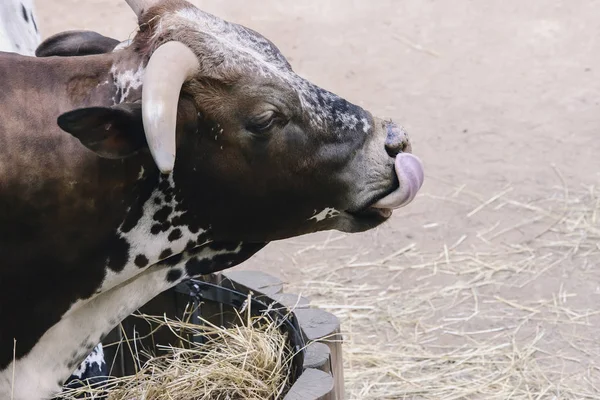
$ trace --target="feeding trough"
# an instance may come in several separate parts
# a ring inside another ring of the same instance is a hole
[[[275,398],[289,400],[343,399],[343,377],[339,321],[334,315],[311,307],[307,300],[297,295],[284,293],[282,282],[273,276],[255,271],[229,271],[221,273],[209,275],[200,280],[189,280],[161,294],[139,309],[137,314],[127,318],[103,340],[106,361],[109,367],[111,377],[120,378],[138,376],[144,364],[157,364],[152,357],[166,365],[162,359],[171,347],[181,346],[183,336],[195,348],[200,349],[214,345],[215,339],[209,328],[202,334],[188,334],[161,321],[183,321],[191,326],[233,329],[236,334],[242,332],[246,315],[250,318],[268,320],[277,330],[263,330],[262,334],[272,335],[274,340],[276,336],[285,338],[287,358],[284,390]],[[153,318],[142,318],[138,316],[157,316]],[[256,339],[256,335],[249,333]]]

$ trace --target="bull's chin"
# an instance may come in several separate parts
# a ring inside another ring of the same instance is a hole
[[[389,219],[392,215],[393,210],[390,209],[368,207],[362,210],[354,212],[347,211],[343,213],[347,218],[343,218],[343,223],[338,223],[335,229],[347,233],[355,233],[367,231],[380,225]]]
[[[355,218],[360,219],[366,218],[367,219],[387,219],[391,217],[393,212],[392,208],[381,208],[369,207],[357,212],[347,212]]]

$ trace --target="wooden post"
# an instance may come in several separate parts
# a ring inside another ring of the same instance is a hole
[[[319,370],[310,368],[305,370],[296,383],[292,387],[284,398],[283,400],[326,400],[333,388],[334,381],[331,375]]]
[[[334,380],[334,389],[331,394],[326,397],[327,400],[344,400],[345,393],[344,388],[344,381],[342,351],[342,338],[339,319],[334,315],[323,310],[311,308],[312,309],[299,309],[294,312],[296,316],[307,341],[318,341],[327,345],[330,349],[331,363],[331,370]]]
[[[329,346],[325,343],[313,342],[306,347],[303,368],[309,368],[318,369],[325,372],[332,374],[331,367],[331,355]]]

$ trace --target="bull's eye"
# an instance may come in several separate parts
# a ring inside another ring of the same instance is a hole
[[[271,129],[279,119],[277,113],[273,111],[267,111],[263,113],[250,120],[247,126],[247,130],[255,134],[261,134],[265,133]]]

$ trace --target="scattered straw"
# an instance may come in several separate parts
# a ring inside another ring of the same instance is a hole
[[[108,393],[107,400],[161,400],[165,399],[174,400],[277,399],[287,391],[290,378],[292,354],[288,344],[287,335],[283,334],[277,325],[265,316],[245,318],[245,322],[238,326],[227,328],[218,327],[205,320],[199,325],[163,318],[144,315],[143,318],[157,326],[168,328],[181,339],[183,346],[160,346],[159,349],[164,351],[162,356],[145,355],[148,359],[136,375],[120,378],[111,378],[99,387],[87,387],[65,391],[61,396],[66,400],[71,400],[84,398],[91,399],[103,393]],[[210,339],[202,344],[191,343],[187,338],[189,334],[206,336]]]
[[[454,238],[432,250],[419,248],[425,241],[412,238],[405,245],[383,249],[354,247],[353,255],[322,247],[315,253],[313,265],[299,259],[305,279],[295,278],[286,291],[295,290],[341,318],[345,342],[343,347],[347,399],[438,399],[545,400],[600,399],[600,312],[600,189],[596,187],[566,188],[564,184],[538,199],[521,199],[517,189],[504,188],[492,195],[482,195],[463,187],[451,189],[449,196],[425,196],[432,209],[443,208],[445,220],[414,221],[428,236],[433,229],[446,231],[437,233],[439,237]],[[466,228],[462,233],[446,222],[453,213],[461,216],[455,225]],[[349,237],[337,242],[340,247],[352,248]],[[442,200],[444,207],[435,207]]]

